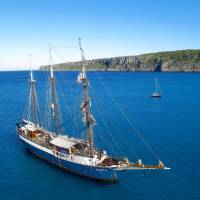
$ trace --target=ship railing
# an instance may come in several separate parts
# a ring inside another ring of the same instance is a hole
[[[86,157],[90,158],[92,156],[88,153],[84,153],[79,151],[75,151],[74,154],[77,155]]]
[[[67,158],[71,155],[69,154],[65,154],[58,151],[54,149],[52,149],[53,154],[59,157],[66,158]]]
[[[82,156],[90,158],[90,155],[86,153],[77,152],[70,154],[61,153],[61,152],[54,149],[52,149],[53,153],[58,156],[65,157],[66,157],[66,158],[71,156],[74,155]]]
[[[69,157],[69,154],[65,154],[58,151],[57,150],[58,156],[63,157]]]

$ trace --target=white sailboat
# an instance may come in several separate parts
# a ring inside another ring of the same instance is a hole
[[[155,80],[155,92],[151,93],[151,97],[161,98],[159,97],[161,97],[161,94],[159,84],[158,77],[156,77]]]

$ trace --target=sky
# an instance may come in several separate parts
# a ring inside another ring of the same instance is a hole
[[[109,57],[135,55],[152,52],[172,50],[189,49],[200,49],[200,0],[0,0],[0,70],[22,70],[30,68],[28,59],[30,54],[32,54],[32,65],[35,70],[41,65],[48,64],[48,47],[50,43],[54,46],[52,51],[53,63],[80,60],[80,53],[78,47],[78,38],[81,37],[85,53],[86,59],[102,58]]]

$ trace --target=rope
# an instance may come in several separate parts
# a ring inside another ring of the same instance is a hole
[[[105,110],[100,108],[100,104],[97,104],[96,100],[94,100],[94,102],[97,108],[98,113],[99,113],[106,128],[108,132],[114,141],[116,145],[120,150],[120,152],[122,152],[120,148],[117,145],[117,143],[114,138],[113,135],[110,130],[108,125],[104,119],[102,112]],[[125,145],[126,144],[127,146],[127,141],[126,143],[123,136],[122,138],[122,132],[120,128],[119,130],[116,131],[121,133],[117,136],[119,137],[120,135],[120,141],[123,141]],[[107,117],[107,121],[109,121],[112,127],[112,132],[115,131],[116,133],[115,127],[116,127],[112,122],[109,117],[108,119]],[[137,159],[139,158],[135,151],[132,149],[131,148],[131,153],[133,153],[133,154]],[[94,93],[95,90],[92,90],[94,95],[95,91]],[[121,154],[125,156],[125,154],[123,153]],[[92,88],[91,84],[90,85]],[[95,97],[94,99],[96,99]]]
[[[30,96],[29,98],[30,95],[30,91],[27,95],[26,102],[22,116],[23,119],[26,119],[27,117],[28,110],[29,104],[29,100]],[[28,85],[29,85],[29,84],[28,83]]]
[[[104,126],[105,126],[108,133],[110,134],[111,138],[118,149],[121,154],[125,157],[125,155],[118,145],[113,136],[109,128],[104,119],[98,106],[97,105],[96,101],[94,101],[95,104],[101,119],[103,122]],[[114,150],[115,155],[117,155],[115,151]],[[113,147],[111,146],[110,146],[111,148]]]
[[[147,142],[141,132],[139,132],[139,131],[133,124],[129,119],[128,117],[121,107],[111,93],[106,87],[104,82],[103,81],[98,75],[96,71],[95,72],[95,73],[97,77],[103,86],[106,91],[110,96],[113,101],[121,113],[122,115],[126,120],[135,133],[136,133],[146,146],[159,161],[160,159],[160,158],[152,148]]]

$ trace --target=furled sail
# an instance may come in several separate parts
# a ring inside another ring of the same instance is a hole
[[[84,53],[81,43],[81,39],[79,39],[79,44],[81,52],[82,62],[82,70],[78,75],[77,79],[78,83],[82,84],[83,92],[83,102],[82,102],[80,107],[81,111],[83,114],[83,122],[86,127],[86,135],[87,141],[89,145],[90,153],[91,157],[93,154],[94,145],[93,138],[93,129],[96,124],[96,122],[95,118],[91,115],[90,111],[91,103],[89,95],[89,83],[88,79],[86,75],[86,65]]]

